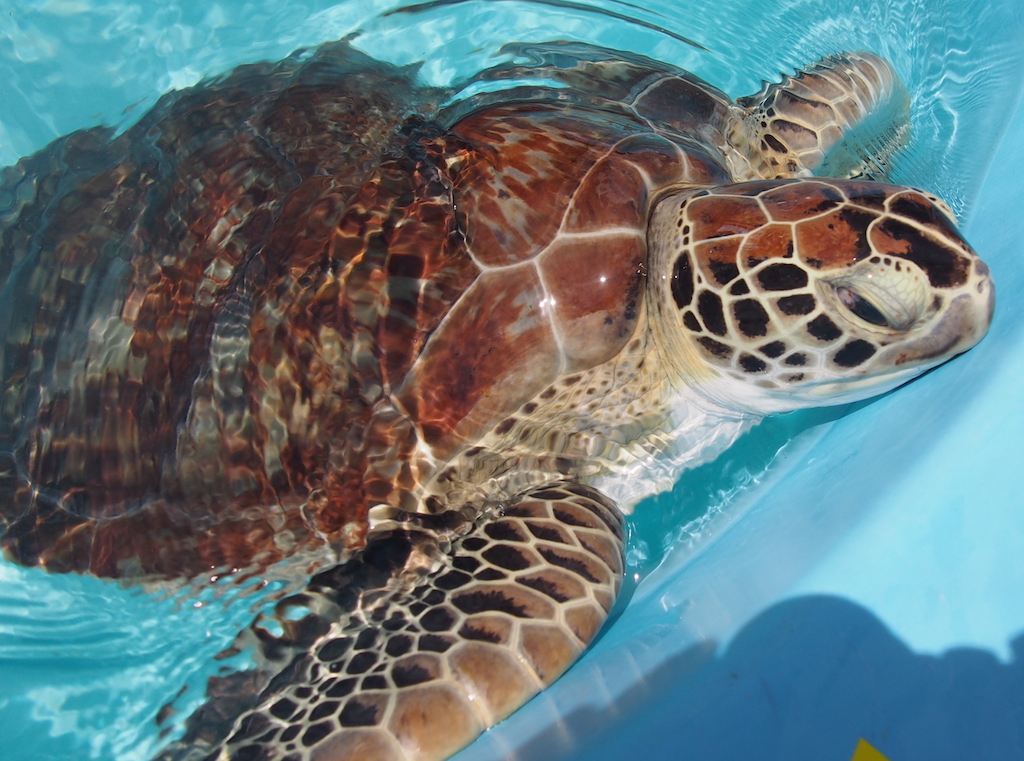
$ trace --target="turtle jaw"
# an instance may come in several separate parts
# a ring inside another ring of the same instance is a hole
[[[891,368],[880,372],[873,372],[871,367],[864,368],[864,375],[810,383],[796,390],[794,397],[797,406],[832,406],[859,401],[892,391],[944,363],[970,350],[982,340],[990,324],[994,305],[994,289],[989,282],[985,292],[988,298],[973,299],[967,294],[958,296],[941,317],[927,330],[922,330],[919,335],[893,344],[879,352],[875,364],[881,368]]]
[[[879,349],[854,375],[814,381],[791,389],[795,408],[810,406],[830,406],[859,401],[893,390],[975,347],[986,335],[994,315],[995,289],[988,267],[967,248],[972,261],[971,270],[963,286],[932,301],[935,312],[904,333],[854,323],[834,305],[826,311],[839,324],[846,323],[847,334],[854,340],[869,341]]]
[[[852,322],[838,308],[825,306],[822,312],[844,328],[842,337],[834,340],[827,349],[816,350],[809,346],[798,347],[813,358],[807,364],[819,364],[819,370],[802,383],[778,383],[777,374],[747,380],[711,364],[687,341],[669,338],[663,320],[671,322],[675,313],[668,292],[659,299],[668,306],[651,312],[658,315],[652,322],[652,333],[658,334],[663,353],[672,355],[675,383],[680,386],[685,385],[713,406],[756,417],[814,407],[848,404],[890,392],[975,347],[986,335],[994,313],[995,291],[987,266],[975,258],[974,274],[965,286],[948,297],[948,302],[904,335]],[[850,345],[867,341],[878,349],[871,358],[847,372],[823,371],[829,355],[835,355],[835,347],[841,344]],[[684,333],[682,325],[672,325],[680,334]]]
[[[972,289],[953,298],[947,307],[927,332],[889,347],[879,353],[879,362],[921,373],[969,350],[978,344],[986,335],[994,313],[995,289],[989,275],[980,276]],[[979,262],[980,267],[987,273],[987,268]]]

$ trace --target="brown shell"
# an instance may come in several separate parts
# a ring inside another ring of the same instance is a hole
[[[458,446],[472,441],[549,384],[558,374],[586,369],[615,356],[632,334],[637,319],[646,267],[646,222],[651,200],[667,185],[706,185],[724,180],[723,170],[706,154],[684,141],[655,134],[640,122],[567,104],[515,103],[487,107],[457,122],[450,130],[472,147],[453,174],[452,198],[467,251],[480,275],[435,331],[396,396],[417,423],[436,456],[446,457]]]
[[[325,47],[308,60],[241,68],[226,78],[166,97],[134,127],[113,140],[101,129],[69,135],[6,173],[0,199],[14,199],[0,213],[6,306],[2,307],[4,388],[0,428],[0,510],[4,546],[19,562],[110,576],[182,576],[268,564],[328,538],[339,547],[361,546],[368,507],[381,502],[404,506],[426,466],[414,456],[421,435],[439,460],[473,441],[559,374],[588,368],[617,354],[637,323],[646,259],[644,228],[651,202],[666,185],[717,185],[729,177],[695,135],[650,125],[672,123],[664,92],[686,91],[680,130],[699,99],[706,115],[722,108],[720,96],[654,71],[637,80],[644,96],[613,108],[556,100],[483,103],[446,128],[407,114],[428,112],[431,93],[413,89],[407,72],[376,64],[340,44]]]
[[[381,383],[375,336],[368,347],[363,337],[366,312],[387,279],[387,252],[375,247],[391,212],[402,215],[417,202],[402,195],[411,187],[427,190],[414,171],[380,160],[412,109],[434,94],[413,89],[407,73],[372,62],[343,44],[326,45],[308,60],[242,67],[227,77],[164,98],[142,121],[114,140],[102,128],[71,134],[5,172],[0,193],[0,287],[4,391],[0,421],[0,524],[5,550],[19,562],[107,576],[181,576],[268,563],[320,542],[313,529],[337,534],[364,499],[363,485],[348,472],[346,439],[366,425],[374,399],[361,390]],[[466,284],[439,274],[438,297],[449,302]],[[424,235],[442,250],[446,236],[432,231]],[[343,545],[359,541],[358,531],[337,538]]]

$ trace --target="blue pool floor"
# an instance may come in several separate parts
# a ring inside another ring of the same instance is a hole
[[[998,302],[993,330],[978,348],[923,378],[838,420],[734,526],[695,556],[674,564],[673,557],[639,586],[627,611],[573,672],[459,757],[459,761],[479,761],[505,756],[527,759],[764,759],[849,761],[862,737],[893,761],[1007,761],[1024,758],[1024,312],[1019,304],[1024,280],[1024,181],[1024,107],[1020,106],[999,148],[965,233],[995,273]]]

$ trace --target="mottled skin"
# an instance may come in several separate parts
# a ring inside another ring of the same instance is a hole
[[[864,398],[895,386],[977,343],[991,318],[993,292],[987,269],[962,240],[942,203],[928,193],[859,179],[806,179],[867,115],[905,96],[889,65],[869,53],[833,57],[737,103],[692,75],[652,61],[566,42],[515,50],[531,63],[497,66],[479,79],[554,79],[566,88],[527,85],[434,106],[445,94],[415,88],[412,73],[371,62],[341,43],[274,65],[252,66],[165,99],[119,138],[98,129],[70,135],[6,171],[0,193],[4,397],[0,417],[0,527],[7,556],[26,565],[162,583],[239,572],[281,574],[304,586],[238,636],[258,668],[210,683],[208,700],[162,757],[180,759],[442,759],[556,679],[590,642],[613,604],[623,569],[623,511],[717,453],[767,413]]]

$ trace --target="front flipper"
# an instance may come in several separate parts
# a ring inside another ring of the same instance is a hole
[[[249,632],[258,636],[263,656],[283,667],[231,726],[213,698],[190,718],[187,735],[160,758],[250,761],[442,760],[471,742],[481,731],[500,721],[561,675],[580,655],[604,621],[618,591],[623,570],[623,518],[613,504],[599,492],[579,484],[557,483],[529,490],[501,510],[460,526],[442,516],[416,517],[372,542],[360,558],[315,576],[304,592],[278,603],[276,621],[283,635],[274,637],[259,619]],[[309,611],[296,621],[295,610]]]
[[[889,174],[888,166],[905,143],[909,126],[909,95],[892,66],[879,56],[864,51],[828,56],[778,83],[766,83],[759,93],[738,99],[737,103],[749,113],[746,121],[754,136],[753,148],[765,161],[758,174],[767,179],[805,176],[811,172],[828,177],[866,177],[885,181]]]

